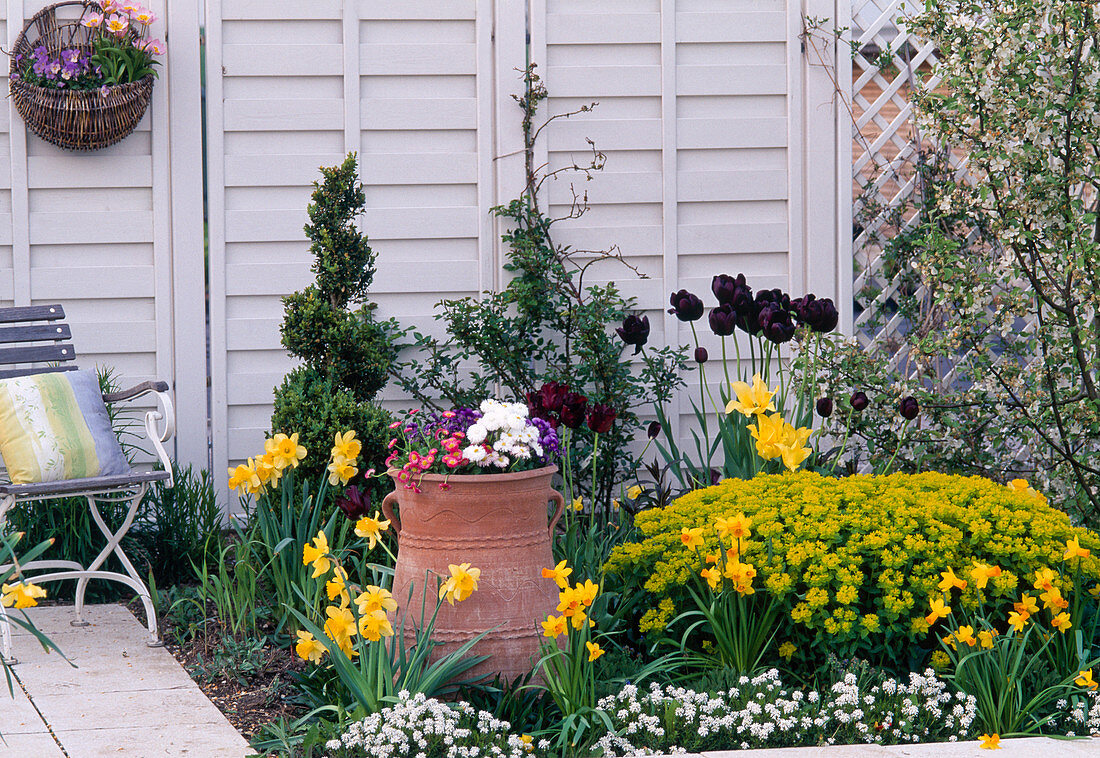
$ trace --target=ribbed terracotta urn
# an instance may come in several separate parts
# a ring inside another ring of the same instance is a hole
[[[470,655],[490,655],[489,659],[470,671],[472,675],[499,673],[506,682],[530,672],[538,657],[542,620],[557,607],[557,586],[541,576],[541,569],[554,565],[550,539],[564,506],[563,496],[552,489],[551,481],[558,468],[551,466],[530,471],[479,475],[424,475],[419,494],[396,481],[397,470],[389,472],[398,488],[382,502],[382,510],[397,533],[398,551],[392,592],[407,629],[420,627],[422,606],[429,619],[438,597],[438,582],[450,576],[448,565],[467,563],[481,570],[478,588],[469,598],[452,606],[445,601],[439,611],[432,637],[441,644],[434,656],[447,653],[487,630],[487,635],[475,645]],[[548,505],[552,500],[556,507],[548,520]],[[400,514],[395,514],[392,505],[396,500]],[[439,489],[445,480],[449,488]]]

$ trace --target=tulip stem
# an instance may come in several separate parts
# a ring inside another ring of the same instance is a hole
[[[834,473],[839,462],[846,448],[851,426],[850,425],[854,408],[850,407],[846,424],[845,434],[840,449],[834,459],[834,461],[829,473]]]
[[[899,434],[897,443],[895,446],[895,450],[891,458],[883,470],[881,475],[887,475],[890,471],[903,443],[907,439],[903,434],[909,429],[909,420],[907,419],[903,422],[902,434]]]
[[[594,432],[593,448],[592,455],[592,484],[591,488],[592,508],[592,518],[595,519],[596,515],[596,498],[597,466],[597,460],[599,436],[599,432]]]
[[[726,386],[729,387],[731,383],[729,374],[727,354],[726,338],[723,334],[721,338],[722,350],[722,357]]]

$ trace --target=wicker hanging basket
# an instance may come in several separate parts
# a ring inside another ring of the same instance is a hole
[[[101,90],[74,91],[43,87],[29,83],[20,78],[9,79],[11,97],[18,111],[32,131],[45,141],[69,150],[95,150],[115,144],[133,132],[150,104],[155,75],[150,74],[135,82],[111,86]],[[18,73],[17,60],[33,57],[35,48],[43,45],[54,56],[64,49],[79,49],[90,55],[93,51],[88,31],[80,22],[82,17],[63,19],[57,18],[57,9],[67,6],[80,6],[85,10],[98,10],[95,5],[77,0],[68,0],[45,7],[27,21],[11,52],[11,73]]]

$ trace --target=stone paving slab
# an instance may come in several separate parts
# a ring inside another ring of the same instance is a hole
[[[253,754],[246,741],[211,703],[167,650],[146,646],[146,629],[129,611],[118,605],[86,606],[85,617],[92,625],[73,628],[70,623],[75,617],[71,606],[53,606],[28,609],[33,622],[56,643],[68,659],[44,651],[34,638],[16,629],[12,652],[20,661],[13,670],[24,685],[31,701],[15,705],[27,725],[28,733],[19,736],[21,743],[0,744],[0,758],[55,758],[62,755],[45,726],[50,727],[69,758],[99,758],[103,756],[185,756],[197,758],[241,758]],[[38,716],[31,704],[41,712],[42,733],[31,732],[31,714]],[[45,734],[50,744],[40,739]]]

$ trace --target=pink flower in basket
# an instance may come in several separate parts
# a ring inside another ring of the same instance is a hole
[[[118,36],[122,36],[127,32],[129,25],[129,19],[117,13],[110,15],[106,25],[108,31]]]
[[[81,19],[81,24],[86,27],[92,29],[98,28],[102,25],[104,20],[101,14],[92,12]]]

